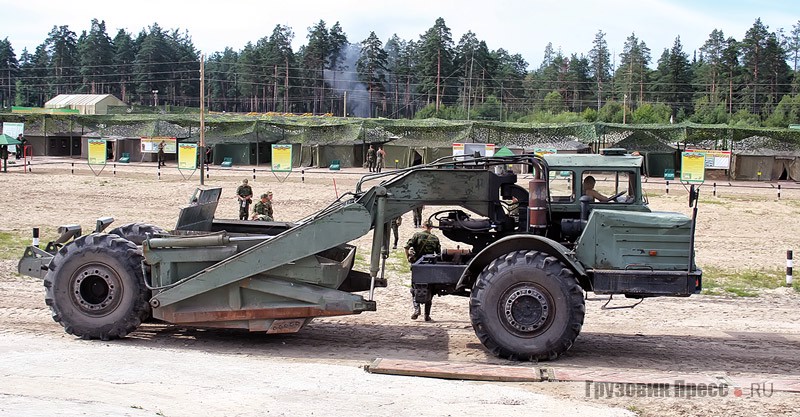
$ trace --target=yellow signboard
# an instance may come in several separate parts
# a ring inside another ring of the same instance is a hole
[[[704,183],[705,168],[706,154],[699,152],[682,152],[681,165],[681,171],[680,180],[689,183]]]
[[[107,157],[107,141],[103,139],[88,139],[88,165],[106,165]]]
[[[178,146],[178,169],[189,170],[195,170],[197,167],[197,144],[193,143],[179,143]]]
[[[163,140],[165,144],[164,149],[164,153],[175,154],[177,151],[177,139],[174,137],[140,137],[141,145],[141,153],[157,153],[159,145]]]
[[[731,151],[719,150],[709,150],[687,149],[686,152],[705,153],[705,163],[706,169],[730,169],[731,159]]]
[[[272,171],[283,172],[292,172],[292,144],[272,144]]]

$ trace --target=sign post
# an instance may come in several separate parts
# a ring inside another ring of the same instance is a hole
[[[704,180],[706,164],[706,154],[702,152],[682,152],[681,165],[681,170],[680,181],[692,184],[702,184]]]
[[[292,144],[271,144],[271,169],[276,178],[281,182],[291,174],[292,170]],[[276,172],[287,172],[286,177],[282,180],[277,176]]]
[[[107,165],[107,140],[103,139],[88,139],[88,166],[96,176],[100,174]],[[95,171],[94,166],[101,166],[100,171]]]
[[[192,178],[191,177],[197,169],[198,151],[198,145],[194,143],[180,143],[178,146],[178,151],[177,155],[178,159],[178,169],[184,179]],[[188,177],[184,176],[183,171],[191,171]]]

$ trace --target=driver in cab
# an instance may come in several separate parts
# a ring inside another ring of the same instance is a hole
[[[584,178],[583,185],[584,194],[593,198],[593,201],[604,202],[608,202],[609,199],[598,192],[595,188],[596,181],[594,177],[590,175]]]

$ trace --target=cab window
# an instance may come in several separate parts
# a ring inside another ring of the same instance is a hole
[[[574,185],[574,172],[570,171],[558,171],[554,170],[549,172],[549,186],[551,202],[556,203],[569,203],[575,201]]]
[[[583,171],[581,181],[581,194],[586,195],[591,183],[594,182],[593,188],[596,193],[588,192],[595,196],[595,202],[612,202],[607,199],[614,197],[613,202],[629,204],[633,202],[635,197],[634,190],[634,172],[630,171]],[[603,196],[606,200],[600,200],[599,196]]]

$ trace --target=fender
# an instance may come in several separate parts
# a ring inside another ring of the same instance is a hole
[[[456,286],[456,290],[471,289],[480,272],[495,259],[507,253],[520,250],[534,250],[546,253],[557,258],[574,273],[582,287],[587,290],[591,290],[591,283],[584,267],[572,257],[572,251],[559,243],[545,237],[534,235],[515,235],[503,238],[491,244],[473,258],[463,273]]]

